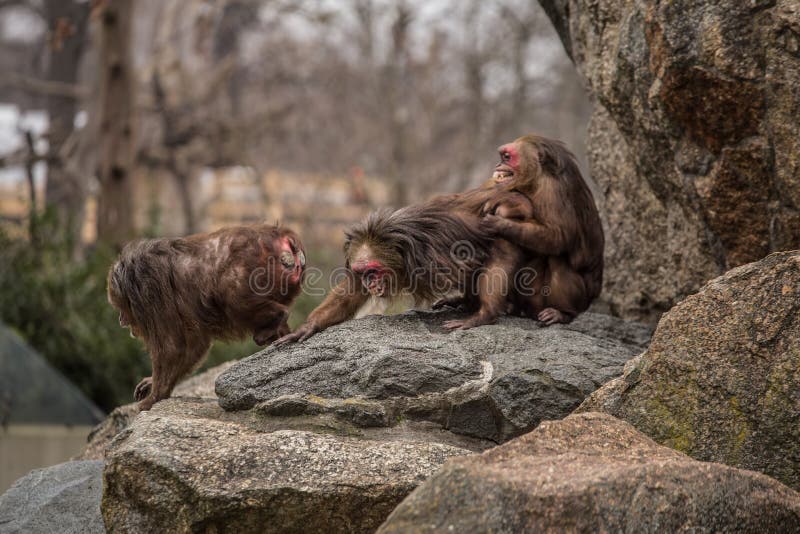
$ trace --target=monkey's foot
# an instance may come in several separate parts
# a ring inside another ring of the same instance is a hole
[[[537,319],[548,326],[558,323],[568,323],[572,321],[572,316],[561,312],[553,308],[546,308],[538,314]]]
[[[462,320],[450,320],[443,323],[443,328],[450,330],[464,330],[484,325],[493,324],[496,320],[496,318],[488,318],[479,314],[477,314]]]
[[[152,407],[156,400],[153,396],[149,396],[139,402],[138,406],[140,411],[149,411]]]
[[[137,401],[142,401],[150,394],[152,387],[152,377],[147,377],[142,379],[139,384],[135,387],[134,394],[134,399]]]
[[[437,310],[442,308],[446,306],[453,308],[457,308],[467,303],[467,298],[463,296],[457,296],[459,297],[443,298],[438,300],[431,305],[431,310]]]

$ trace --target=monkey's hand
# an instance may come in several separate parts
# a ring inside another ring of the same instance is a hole
[[[503,237],[507,235],[513,223],[511,220],[491,214],[486,214],[481,220],[481,227],[483,228],[491,234],[495,236],[499,236]]]
[[[302,342],[321,330],[315,323],[304,323],[293,332],[282,337],[276,340],[273,345],[277,346],[295,342]]]
[[[489,200],[484,203],[479,212],[480,217],[484,217],[487,215],[494,215],[497,208],[498,201],[494,200]]]

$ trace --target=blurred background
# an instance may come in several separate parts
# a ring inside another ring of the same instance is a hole
[[[93,0],[0,0],[0,453],[0,492],[32,467],[56,463],[80,451],[90,427],[116,406],[131,402],[133,386],[149,372],[149,360],[139,341],[130,338],[105,300],[105,276],[122,244],[136,236],[179,236],[235,224],[278,220],[300,231],[312,265],[326,272],[342,263],[342,229],[378,206],[401,206],[436,194],[467,189],[490,176],[498,145],[532,131],[565,140],[585,167],[584,137],[591,107],[563,47],[537,2],[526,0]],[[205,367],[253,353],[257,347],[248,342],[215,345]],[[297,302],[290,324],[296,325],[318,302],[306,295]]]

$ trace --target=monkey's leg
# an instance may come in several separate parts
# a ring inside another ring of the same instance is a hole
[[[504,311],[508,293],[508,276],[504,267],[490,264],[478,279],[478,294],[480,302],[480,310],[463,320],[452,320],[444,322],[444,327],[448,329],[467,329],[494,323],[499,315]]]
[[[458,308],[462,306],[468,306],[472,300],[467,295],[461,295],[450,297],[446,297],[438,300],[431,305],[431,310],[437,310],[445,307]]]
[[[149,395],[138,404],[141,411],[149,410],[155,403],[169,397],[178,381],[190,373],[202,360],[210,348],[211,342],[207,337],[200,337],[190,341],[182,347],[182,350],[173,352],[165,351],[151,353],[153,365],[152,387]]]
[[[583,278],[569,267],[566,261],[558,258],[549,258],[548,265],[549,276],[545,286],[548,290],[545,296],[545,308],[537,315],[537,319],[548,325],[571,322],[576,316],[587,308],[590,301]]]
[[[503,240],[497,240],[493,246],[491,255],[492,259],[482,271],[478,273],[476,284],[476,291],[480,306],[477,312],[466,319],[446,321],[443,326],[448,329],[467,329],[496,322],[498,316],[505,312],[509,298],[513,274],[520,262],[521,254],[513,245]]]

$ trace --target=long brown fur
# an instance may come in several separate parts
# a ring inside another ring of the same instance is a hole
[[[464,212],[448,211],[430,203],[406,207],[393,212],[386,209],[371,213],[365,220],[347,229],[344,248],[346,257],[350,258],[352,251],[365,244],[397,274],[398,290],[411,292],[418,301],[431,301],[464,284],[464,276],[469,275],[485,264],[489,256],[493,239],[489,233],[481,227],[477,216]]]
[[[288,307],[300,290],[298,270],[287,268],[280,260],[287,242],[296,253],[292,259],[299,262],[302,246],[296,233],[270,224],[227,228],[212,233],[172,239],[165,238],[134,241],[125,247],[108,274],[108,301],[120,312],[120,325],[130,328],[132,335],[143,340],[152,360],[153,374],[138,385],[134,394],[142,410],[148,410],[153,403],[169,396],[176,383],[200,364],[214,339],[238,339],[252,333],[257,343],[264,344],[290,332],[287,323]]]

